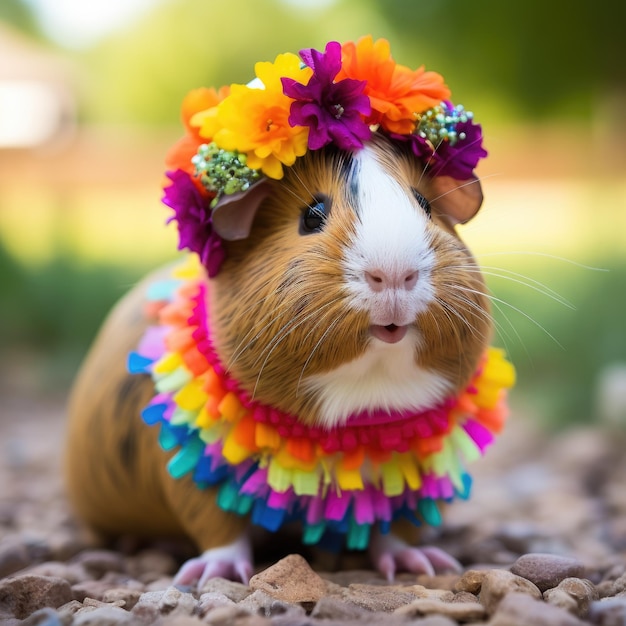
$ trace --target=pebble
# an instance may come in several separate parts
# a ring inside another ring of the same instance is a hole
[[[591,603],[599,599],[599,595],[595,586],[589,581],[585,579],[573,578],[566,578],[560,582],[558,586],[554,588],[546,590],[543,595],[545,601],[553,605],[567,610],[578,617],[583,618],[587,616]]]
[[[391,613],[400,607],[417,600],[417,595],[405,587],[393,586],[376,586],[355,584],[341,590],[341,598],[346,601],[369,611]]]
[[[327,584],[310,566],[302,556],[294,554],[281,559],[274,565],[257,574],[251,578],[249,585],[252,590],[260,590],[276,598],[286,602],[299,603],[315,603],[327,594]]]
[[[24,619],[36,611],[45,607],[57,608],[73,599],[71,587],[64,579],[51,577],[28,575],[0,580],[0,615],[6,614],[19,619]]]
[[[495,569],[487,572],[483,579],[479,595],[479,601],[485,608],[489,614],[493,614],[499,603],[507,596],[513,593],[521,593],[535,599],[541,599],[542,595],[539,589],[531,582],[508,571]]]
[[[113,606],[102,606],[85,611],[79,611],[72,622],[72,626],[113,626],[127,624],[132,624],[136,623],[132,614],[119,607]]]
[[[464,623],[483,620],[486,614],[486,610],[484,606],[477,601],[471,602],[448,603],[429,599],[418,599],[409,604],[400,607],[393,612],[396,614],[411,618],[415,618],[432,615],[439,615],[449,618],[454,621]]]
[[[323,620],[358,620],[370,615],[372,612],[364,608],[359,605],[341,598],[330,596],[321,598],[316,604],[311,613],[311,618]]]
[[[252,593],[251,589],[248,585],[218,577],[208,580],[200,590],[199,590],[201,594],[214,592],[222,594],[231,600],[236,603],[241,601]]]
[[[72,621],[70,617],[61,616],[55,609],[45,608],[37,611],[24,620],[19,621],[20,626],[70,626]]]
[[[219,607],[230,606],[235,606],[236,604],[233,600],[229,598],[224,594],[218,591],[213,592],[205,592],[200,596],[197,609],[200,616],[203,616],[214,609]]]
[[[589,611],[589,618],[592,624],[600,626],[623,626],[626,622],[626,598],[622,597],[614,597],[600,600],[591,604]]]
[[[468,592],[475,595],[479,594],[484,580],[487,574],[487,570],[478,570],[470,569],[463,574],[457,581],[454,586],[454,590],[459,591]]]
[[[72,585],[73,598],[81,602],[86,598],[91,598],[103,601],[105,593],[115,586],[113,583],[105,582],[101,580],[88,580]]]
[[[115,603],[129,612],[137,603],[142,594],[136,589],[121,587],[107,589],[103,594],[102,599],[103,603]]]
[[[542,592],[555,587],[565,578],[574,577],[579,578],[584,575],[584,565],[576,559],[552,554],[534,553],[522,555],[509,569],[512,573],[522,577],[534,583]]]
[[[32,562],[26,545],[19,540],[3,539],[0,543],[0,579],[27,567]]]
[[[126,561],[121,553],[105,550],[84,550],[76,555],[70,562],[79,564],[86,570],[91,577],[98,579],[110,572],[114,572],[127,573],[127,567]]]
[[[294,603],[281,600],[259,589],[257,589],[238,604],[238,606],[248,611],[252,614],[261,615],[267,617],[272,617],[282,615],[289,615],[295,621],[300,618],[305,616],[305,610],[299,602]]]
[[[505,596],[498,605],[496,611],[489,622],[489,626],[583,626],[584,622],[565,610],[541,601],[526,593],[514,591]]]

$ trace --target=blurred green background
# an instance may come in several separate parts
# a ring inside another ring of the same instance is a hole
[[[102,4],[79,0],[1,0],[0,13],[0,393],[47,395],[66,392],[85,350],[109,308],[145,271],[175,256],[175,232],[163,224],[169,213],[159,204],[164,152],[180,133],[179,103],[189,88],[249,81],[256,60],[271,60],[279,53],[370,34],[390,40],[396,61],[415,67],[422,64],[443,74],[456,102],[465,104],[482,124],[490,156],[479,168],[486,200],[480,215],[461,232],[484,266],[493,295],[498,338],[517,366],[520,379],[512,401],[522,411],[551,426],[626,418],[626,73],[625,2],[605,9],[578,0],[550,2],[530,0],[514,4],[488,0],[467,3],[456,0],[239,0],[236,4],[209,0],[113,0]],[[21,141],[11,116],[27,115]],[[28,93],[37,105],[27,110]]]

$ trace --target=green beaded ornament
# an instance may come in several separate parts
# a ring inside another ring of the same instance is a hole
[[[428,141],[435,147],[443,141],[449,142],[452,147],[457,143],[457,141],[465,139],[465,133],[459,133],[456,129],[457,124],[471,120],[474,114],[465,110],[462,105],[452,106],[443,103],[428,110],[419,117],[418,123],[415,132]]]
[[[215,207],[222,195],[229,195],[247,190],[255,182],[262,178],[259,170],[252,169],[246,165],[247,158],[245,154],[234,151],[228,151],[218,147],[215,142],[199,145],[197,153],[191,160],[195,168],[195,174],[206,189],[216,194],[215,198],[210,203],[211,208]]]

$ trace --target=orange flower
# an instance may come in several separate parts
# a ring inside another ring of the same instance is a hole
[[[373,125],[380,124],[386,131],[404,134],[411,133],[415,126],[417,115],[449,98],[451,92],[445,85],[442,76],[435,72],[426,72],[423,67],[414,70],[396,63],[391,56],[389,42],[383,38],[373,42],[372,35],[361,38],[357,43],[349,42],[342,46],[342,68],[336,78],[337,81],[346,78],[368,81],[364,93],[371,99],[372,113],[367,122]]]
[[[229,87],[223,87],[218,90],[211,88],[201,88],[190,91],[183,100],[181,107],[181,117],[187,133],[173,145],[166,155],[165,161],[168,171],[175,171],[180,169],[193,176],[194,168],[190,160],[196,153],[199,146],[206,141],[200,136],[199,129],[191,124],[191,120],[197,113],[216,106],[229,94]],[[206,191],[201,183],[192,177],[197,188],[206,196]]]
[[[181,107],[181,112],[182,120],[188,132],[195,134],[200,140],[199,129],[191,125],[191,118],[197,113],[211,108],[216,106],[227,97],[230,91],[230,86],[224,86],[217,90],[210,88],[201,88],[193,90],[187,94],[183,100]]]

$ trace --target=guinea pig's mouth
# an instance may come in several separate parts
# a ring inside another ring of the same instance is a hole
[[[386,343],[393,344],[402,340],[405,336],[408,330],[408,325],[399,326],[394,324],[390,324],[385,326],[375,325],[370,326],[370,333],[376,338]]]

